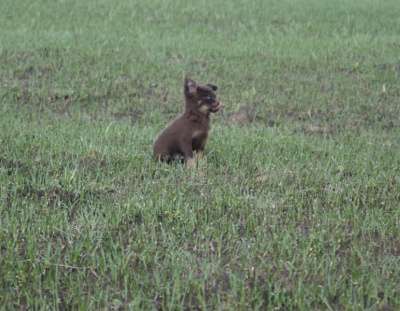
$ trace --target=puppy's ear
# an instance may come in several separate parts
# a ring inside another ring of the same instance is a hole
[[[211,88],[213,91],[217,91],[218,89],[218,87],[216,85],[212,84],[211,85],[210,83],[206,85]]]
[[[189,96],[195,94],[197,89],[197,85],[196,82],[186,77],[185,76],[184,85],[184,91],[185,95]]]

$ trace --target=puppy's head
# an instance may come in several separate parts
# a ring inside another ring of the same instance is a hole
[[[223,106],[217,98],[216,96],[217,86],[212,84],[199,85],[194,81],[185,77],[184,86],[184,93],[186,100],[187,105],[190,105],[190,108],[201,112],[206,114],[212,112],[210,113],[215,113],[219,111]]]

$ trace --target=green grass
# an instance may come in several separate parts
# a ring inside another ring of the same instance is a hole
[[[400,4],[394,0],[204,1],[44,1],[2,0],[0,11],[0,309],[149,309],[168,310],[191,309],[245,310],[396,310],[400,308],[400,43]],[[179,165],[158,165],[152,158],[152,143],[159,130],[182,109],[182,77],[187,73],[197,81],[217,83],[226,110],[213,118],[213,131],[207,146],[206,159],[190,172]],[[245,109],[252,116],[241,125],[232,122],[232,117],[242,116]]]

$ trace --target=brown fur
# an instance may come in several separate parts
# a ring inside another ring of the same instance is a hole
[[[206,144],[210,127],[210,114],[216,112],[222,108],[222,104],[217,100],[215,93],[217,87],[211,84],[203,85],[199,85],[191,79],[185,78],[184,85],[185,108],[184,112],[173,121],[159,134],[154,143],[153,149],[154,155],[158,160],[169,162],[173,160],[181,158],[191,167],[194,162],[194,152],[198,153],[203,151]]]

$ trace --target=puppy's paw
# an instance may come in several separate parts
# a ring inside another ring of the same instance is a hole
[[[194,158],[189,158],[186,162],[186,167],[191,168],[195,168],[196,166],[196,159]]]

